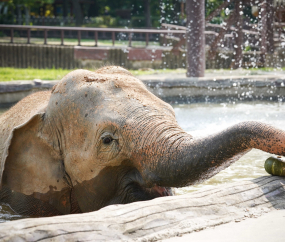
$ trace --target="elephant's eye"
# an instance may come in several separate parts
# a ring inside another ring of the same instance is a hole
[[[113,139],[109,136],[105,137],[102,138],[104,144],[110,144],[111,143]]]

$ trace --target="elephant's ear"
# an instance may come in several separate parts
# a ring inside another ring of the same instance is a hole
[[[19,102],[5,113],[1,115],[0,120],[0,131],[1,135],[0,140],[0,183],[2,183],[3,176],[6,160],[8,156],[9,150],[15,131],[20,129],[25,126],[33,119],[37,116],[43,115],[49,99],[50,97],[50,92],[39,92],[29,96],[25,98]]]
[[[67,186],[64,180],[64,171],[62,163],[57,151],[49,142],[49,138],[47,134],[43,132],[45,125],[45,111],[48,105],[49,99],[51,94],[49,92],[39,92],[31,95],[25,98],[1,116],[0,121],[1,125],[0,150],[1,154],[0,171],[0,179],[2,188],[8,196],[4,195],[4,202],[12,203],[17,211],[18,204],[25,202],[33,203],[30,210],[36,203],[40,203],[41,210],[44,206],[47,211],[40,211],[40,215],[69,213],[70,209],[69,199],[60,192]],[[61,201],[55,196],[60,196],[67,201],[59,205],[52,202]],[[52,210],[56,207],[56,212]],[[34,214],[31,210],[30,215]]]
[[[96,73],[103,74],[118,74],[122,75],[133,76],[129,71],[121,67],[117,66],[107,66],[102,68],[101,68],[95,71]]]

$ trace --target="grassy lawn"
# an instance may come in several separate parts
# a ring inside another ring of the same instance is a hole
[[[46,42],[50,45],[60,45],[61,43],[61,39],[59,38],[48,38]],[[81,46],[93,46],[95,45],[95,41],[91,39],[81,39]],[[108,46],[112,46],[112,40],[98,40],[98,45],[99,47]],[[65,38],[64,41],[64,45],[76,45],[78,44],[78,40],[76,39]],[[146,44],[145,41],[132,41],[132,46],[135,47],[145,47]],[[27,43],[27,38],[18,37],[14,37],[14,43],[18,43],[25,44]],[[45,41],[41,38],[31,38],[30,40],[31,44],[43,44]],[[128,46],[128,40],[116,40],[115,42],[115,46]],[[10,43],[10,37],[1,37],[0,40],[1,43],[6,42],[6,43]],[[159,46],[159,42],[150,41],[149,44],[151,46]]]
[[[43,80],[60,80],[61,78],[72,70],[60,69],[37,69],[29,68],[25,69],[15,68],[0,68],[0,81],[26,80],[40,79]],[[222,76],[223,75],[262,75],[270,73],[284,73],[285,68],[280,69],[268,68],[253,68],[251,69],[245,69],[231,70],[227,69],[215,70],[206,70],[205,75],[207,76],[218,75]],[[145,75],[168,74],[176,74],[181,73],[186,74],[186,69],[178,68],[180,69],[155,69],[155,70],[148,68],[137,70],[129,70],[132,74],[136,76]],[[94,71],[94,69],[90,69],[90,71]]]
[[[31,80],[35,79],[48,80],[59,80],[65,75],[71,71],[72,70],[54,69],[37,69],[29,68],[25,69],[11,68],[0,68],[0,80],[1,82],[5,81],[22,80]],[[161,69],[157,70],[149,69],[145,69],[141,70],[130,70],[130,72],[134,75],[145,75],[150,74],[171,73],[186,73],[186,69]],[[93,71],[95,70],[90,70]]]
[[[70,70],[54,69],[34,69],[30,68],[26,69],[8,68],[0,68],[0,80],[1,82],[5,81],[22,80],[31,80],[35,79],[50,80],[58,80],[62,78],[65,75],[70,72]]]

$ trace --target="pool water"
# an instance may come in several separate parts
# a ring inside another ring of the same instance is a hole
[[[257,102],[245,102],[236,104],[230,103],[202,103],[194,104],[174,105],[173,108],[174,108],[179,125],[186,131],[195,137],[201,137],[216,133],[233,125],[245,121],[259,121],[267,123],[281,129],[285,129],[285,103],[281,103],[263,102],[259,101]],[[227,183],[237,181],[248,180],[259,177],[264,175],[268,175],[264,169],[264,161],[272,155],[270,154],[259,150],[253,149],[229,167],[210,179],[201,184],[183,188],[175,189],[175,194],[183,194],[189,192],[195,191],[202,188],[214,186],[223,183]]]
[[[220,131],[239,122],[246,121],[261,121],[277,127],[281,129],[285,129],[285,103],[279,103],[265,102],[257,101],[259,102],[227,103],[201,103],[193,104],[173,105],[179,125],[186,131],[195,137],[203,137]],[[248,153],[235,163],[212,178],[203,183],[198,185],[175,189],[175,193],[178,195],[194,191],[203,188],[215,186],[222,183],[227,183],[237,181],[248,180],[265,175],[269,175],[265,171],[263,166],[266,159],[271,156],[269,153],[264,152],[254,149]],[[0,222],[8,221],[24,217],[15,214],[6,204],[0,204]],[[4,110],[0,110],[0,115]]]

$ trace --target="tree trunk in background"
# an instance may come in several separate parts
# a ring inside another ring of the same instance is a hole
[[[67,17],[68,13],[68,0],[63,0],[63,16],[66,17]]]
[[[268,20],[267,15],[267,4],[268,0],[264,0],[263,2],[262,0],[261,7],[259,17],[259,28],[261,32],[261,62],[264,66],[265,64],[265,57],[267,50],[267,38],[268,32],[267,25],[268,27],[267,20]]]
[[[267,6],[268,11],[267,12],[267,46],[267,50],[269,53],[273,53],[274,51],[274,11],[273,0],[267,0],[268,3]]]
[[[243,48],[243,16],[244,4],[243,0],[240,0],[235,2],[235,7],[236,23],[237,33],[236,31],[235,41],[236,45],[234,50],[235,56],[235,58],[233,68],[236,69],[242,67],[242,62],[243,52],[242,54]]]
[[[187,0],[186,3],[187,25],[186,37],[187,43],[187,77],[203,77],[205,70],[205,38],[204,34],[205,26],[205,0],[195,1],[191,0]]]
[[[21,9],[21,5],[17,5],[17,24],[20,25],[22,24],[22,18]]]
[[[30,11],[29,7],[25,6],[25,24],[28,25],[30,24]]]
[[[77,27],[78,26],[82,25],[82,13],[81,6],[79,2],[79,0],[72,0],[73,6],[73,10],[75,17]]]
[[[151,21],[150,6],[150,0],[145,0],[145,13],[146,23],[146,27],[150,27],[152,26]]]

